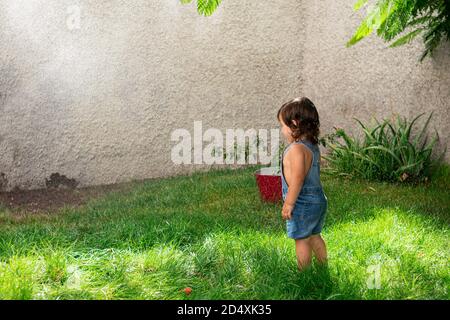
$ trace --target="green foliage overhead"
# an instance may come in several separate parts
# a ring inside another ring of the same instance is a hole
[[[209,16],[217,9],[220,4],[222,0],[197,0],[197,9],[200,15]],[[182,4],[187,4],[192,3],[193,0],[180,0]]]
[[[439,45],[442,41],[450,41],[450,0],[373,0],[371,4],[369,0],[358,0],[354,6],[355,11],[361,10],[362,8],[367,7],[367,12],[366,16],[351,39],[347,43],[348,48],[368,36],[374,31],[387,42],[390,42],[390,47],[396,47],[409,43],[419,35],[423,36],[425,48],[420,58],[420,62],[427,56],[431,54]],[[197,0],[197,9],[200,15],[209,16],[213,14],[223,0]],[[184,4],[188,4],[193,2],[193,0],[179,0]]]
[[[366,16],[353,36],[348,42],[346,46],[352,46],[375,31],[379,37],[383,38],[386,42],[390,42],[390,47],[395,47],[409,43],[419,35],[423,35],[423,39],[425,48],[420,58],[421,61],[435,50],[441,42],[450,40],[450,0],[378,0],[368,6],[370,0],[358,0],[354,6],[355,12],[367,6],[367,12]]]

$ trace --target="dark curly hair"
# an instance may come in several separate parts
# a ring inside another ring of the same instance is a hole
[[[277,116],[278,121],[282,120],[292,131],[292,137],[297,141],[300,137],[305,136],[312,144],[318,144],[319,140],[320,128],[319,116],[315,106],[312,101],[305,97],[293,99],[283,104],[278,111]],[[298,126],[292,121],[297,120]]]

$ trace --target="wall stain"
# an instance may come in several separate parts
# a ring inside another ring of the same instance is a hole
[[[1,172],[0,173],[0,191],[5,191],[8,185],[8,181],[5,173]]]
[[[79,182],[78,182],[74,179],[70,179],[65,176],[58,173],[54,173],[52,174],[51,174],[49,179],[46,179],[46,187],[49,188],[63,188],[74,189],[78,186]]]

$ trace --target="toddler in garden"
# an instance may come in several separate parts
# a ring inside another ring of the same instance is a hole
[[[280,162],[281,168],[283,202],[282,217],[286,221],[287,235],[295,240],[297,261],[300,270],[307,268],[311,263],[313,253],[319,263],[325,264],[327,260],[327,252],[325,243],[320,234],[324,224],[327,208],[327,198],[323,190],[320,180],[320,152],[318,144],[319,128],[319,116],[315,106],[309,99],[304,97],[294,99],[282,105],[277,114],[277,118],[280,123],[282,134],[289,144],[285,148]]]

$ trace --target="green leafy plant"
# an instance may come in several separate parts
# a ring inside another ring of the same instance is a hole
[[[335,128],[336,132],[328,138],[327,145],[331,152],[325,158],[330,163],[326,171],[334,174],[362,178],[370,180],[397,182],[415,182],[428,181],[432,175],[434,170],[439,166],[445,153],[445,150],[437,159],[433,158],[433,149],[439,138],[437,132],[430,140],[426,131],[432,116],[432,112],[419,131],[415,133],[414,126],[423,113],[409,121],[405,118],[398,116],[393,120],[376,121],[376,125],[367,125],[355,118],[362,130],[364,135],[362,139],[350,136],[341,128]]]
[[[391,42],[390,47],[395,47],[409,43],[420,34],[422,34],[425,48],[420,58],[421,61],[435,50],[444,39],[450,41],[450,1],[446,0],[377,0],[372,6],[368,7],[366,16],[351,39],[348,41],[347,46],[351,46],[368,36],[374,31],[387,42]],[[358,0],[354,7],[356,12],[368,4],[369,0]]]
[[[210,16],[217,9],[220,4],[222,0],[197,0],[197,10],[199,14],[206,16]],[[185,4],[189,4],[193,2],[193,0],[181,0],[181,3]]]

